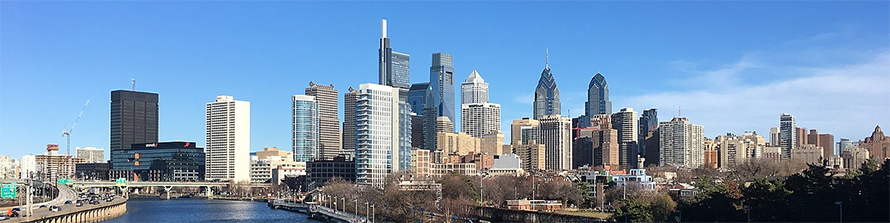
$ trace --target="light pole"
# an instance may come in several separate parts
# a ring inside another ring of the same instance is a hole
[[[747,215],[747,222],[749,223],[751,222],[750,213],[750,206],[746,205],[743,206],[743,207]]]
[[[839,205],[839,209],[840,217],[839,222],[842,223],[843,223],[843,210],[842,205],[843,207],[843,202],[839,201],[836,201],[835,204],[838,205]]]

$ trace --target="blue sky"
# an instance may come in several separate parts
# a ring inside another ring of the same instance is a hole
[[[335,85],[342,95],[349,86],[377,82],[377,52],[381,18],[388,18],[393,49],[411,54],[411,82],[427,82],[432,52],[444,52],[454,54],[455,80],[463,80],[476,68],[490,86],[491,102],[503,104],[502,129],[508,130],[510,121],[531,115],[531,97],[544,63],[544,50],[550,49],[550,66],[561,92],[563,114],[582,115],[587,83],[598,70],[609,82],[614,112],[623,107],[659,109],[659,120],[668,122],[678,108],[695,123],[704,125],[707,137],[754,130],[765,136],[784,111],[797,116],[798,125],[835,134],[837,138],[863,139],[878,125],[890,125],[890,2],[270,2],[14,2],[0,1],[0,154],[15,156],[43,153],[46,143],[64,144],[61,129],[72,123],[86,100],[92,100],[71,138],[72,146],[109,147],[109,91],[130,88],[130,79],[137,79],[137,89],[160,93],[160,140],[193,140],[204,146],[204,104],[223,94],[252,102],[251,151],[269,147],[290,148],[290,95],[301,94],[310,81]]]

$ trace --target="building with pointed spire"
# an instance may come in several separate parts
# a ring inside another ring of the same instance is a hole
[[[612,112],[611,102],[609,99],[609,92],[608,85],[604,77],[601,73],[597,72],[594,77],[590,81],[588,87],[587,102],[585,102],[585,121],[581,123],[581,127],[588,127],[591,125],[590,118],[598,114],[611,114]]]
[[[489,102],[488,97],[488,83],[485,83],[484,80],[478,72],[474,69],[461,86],[462,98],[462,104],[480,103],[484,103]]]
[[[535,97],[533,107],[533,116],[535,119],[539,119],[547,115],[561,115],[561,106],[559,96],[559,90],[549,67],[549,51],[545,61],[545,67],[542,72],[535,91]]]

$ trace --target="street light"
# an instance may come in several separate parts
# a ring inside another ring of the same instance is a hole
[[[747,222],[749,223],[751,222],[750,213],[750,206],[746,205],[743,206],[744,209],[747,214]]]
[[[843,202],[839,201],[836,201],[835,204],[838,205],[839,205],[839,211],[840,217],[839,222],[842,223],[843,223],[843,210],[842,205],[843,207]]]

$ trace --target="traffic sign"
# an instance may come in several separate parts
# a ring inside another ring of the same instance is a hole
[[[128,181],[124,178],[119,178],[114,182],[118,185],[125,185],[127,182]]]
[[[5,198],[14,198],[17,196],[17,192],[15,183],[11,184],[4,184],[0,190],[0,197]]]

